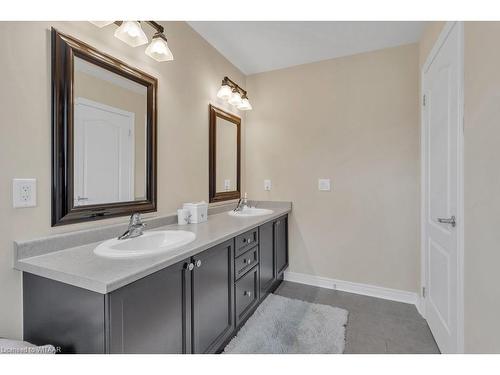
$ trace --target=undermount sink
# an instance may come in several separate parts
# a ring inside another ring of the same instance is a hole
[[[234,211],[232,210],[227,213],[231,216],[242,217],[262,216],[271,214],[275,211],[269,209],[250,207],[244,207],[244,208],[238,211]]]
[[[121,240],[115,238],[104,242],[99,245],[94,249],[94,253],[100,256],[112,258],[127,258],[154,255],[174,250],[195,240],[196,235],[192,232],[181,230],[169,230],[165,231],[154,231],[146,232],[141,236],[129,239]]]

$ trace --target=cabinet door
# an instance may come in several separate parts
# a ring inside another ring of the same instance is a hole
[[[259,251],[260,255],[260,279],[261,297],[264,297],[268,290],[276,279],[275,257],[274,252],[274,222],[271,221],[259,227],[260,247]]]
[[[188,353],[190,330],[189,317],[186,313],[189,309],[187,294],[190,282],[185,269],[187,262],[180,262],[130,284],[109,294],[108,306],[109,312],[109,352],[114,353]]]
[[[234,291],[233,287],[234,269],[234,240],[232,239],[205,251],[192,258],[196,268],[191,272],[192,278],[192,353],[214,353],[230,335],[234,328]]]
[[[276,263],[276,273],[278,277],[287,267],[288,265],[288,237],[287,220],[287,216],[284,216],[275,221],[275,241]]]

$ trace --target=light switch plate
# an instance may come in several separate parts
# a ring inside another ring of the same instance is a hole
[[[266,191],[270,191],[272,188],[272,184],[271,180],[267,179],[265,180],[264,181],[264,190]]]
[[[36,179],[13,179],[13,207],[15,208],[36,207]]]
[[[331,191],[331,183],[330,179],[318,179],[318,189],[321,191]]]

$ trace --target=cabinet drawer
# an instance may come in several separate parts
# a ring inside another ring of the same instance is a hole
[[[244,252],[258,244],[258,227],[251,230],[236,237],[235,242],[235,255],[236,257],[244,253]]]
[[[239,278],[248,270],[254,266],[258,263],[259,255],[259,247],[257,246],[240,255],[236,260],[235,258],[235,281]]]
[[[236,313],[236,326],[245,319],[247,315],[251,312],[253,307],[259,302],[259,271],[258,267],[254,267],[251,271],[246,274],[235,283],[235,291]]]

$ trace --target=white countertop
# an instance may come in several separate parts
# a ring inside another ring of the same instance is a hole
[[[172,251],[159,255],[130,259],[114,259],[101,257],[94,254],[93,250],[101,241],[21,259],[15,259],[15,269],[100,293],[105,294],[203,251],[258,226],[290,212],[292,207],[290,202],[273,202],[273,214],[254,217],[233,217],[224,212],[208,216],[208,222],[186,225],[169,225],[156,228],[153,230],[164,230],[181,229],[191,231],[196,234],[196,238],[193,242]]]

